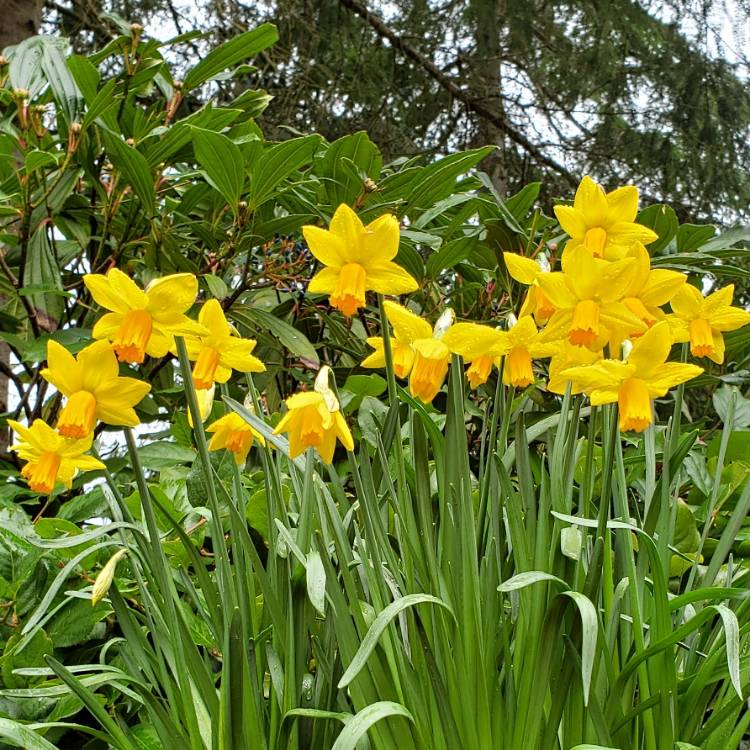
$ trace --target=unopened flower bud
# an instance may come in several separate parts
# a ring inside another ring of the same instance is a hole
[[[92,606],[96,606],[108,593],[113,581],[116,570],[117,564],[128,551],[125,547],[114,554],[107,562],[97,576],[93,585],[91,595]]]

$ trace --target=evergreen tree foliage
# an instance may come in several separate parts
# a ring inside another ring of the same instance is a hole
[[[274,98],[263,120],[270,137],[314,130],[331,139],[366,128],[388,159],[440,153],[490,142],[499,145],[499,153],[484,165],[503,194],[531,180],[543,179],[549,196],[565,193],[584,171],[607,184],[639,183],[651,202],[666,201],[677,207],[679,219],[732,223],[747,216],[750,197],[748,130],[750,123],[750,96],[746,83],[748,67],[732,30],[747,22],[750,12],[744,5],[694,0],[613,0],[442,0],[290,0],[245,4],[227,0],[48,0],[48,20],[80,47],[118,32],[117,23],[102,10],[145,25],[154,34],[203,30],[213,42],[269,19],[280,28],[280,42],[264,57],[259,82]],[[175,51],[190,60],[207,44],[204,37],[184,43]],[[233,97],[244,84],[242,73],[220,87]]]

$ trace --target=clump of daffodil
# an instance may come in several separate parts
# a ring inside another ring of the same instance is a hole
[[[94,428],[97,420],[113,425],[132,427],[139,424],[139,419],[133,407],[150,391],[150,385],[137,379],[119,376],[118,361],[108,341],[98,341],[86,347],[75,357],[62,346],[54,341],[49,341],[47,349],[47,367],[40,372],[42,376],[65,396],[66,400],[57,422],[57,430],[63,437],[81,439],[87,436]]]
[[[509,350],[508,333],[482,324],[461,322],[453,325],[446,332],[442,340],[451,352],[460,355],[468,365],[466,372],[471,388],[476,388],[486,382],[490,374],[493,365],[497,366],[501,358]]]
[[[36,419],[29,428],[13,420],[8,420],[8,424],[21,439],[10,447],[22,460],[27,461],[20,472],[32,490],[44,495],[50,495],[58,482],[62,483],[66,488],[70,488],[73,480],[78,471],[86,471],[106,468],[102,462],[86,453],[91,447],[93,440],[93,432],[82,439],[76,440],[66,438],[40,419]]]
[[[554,205],[554,212],[562,228],[570,237],[566,248],[584,247],[591,255],[609,260],[618,260],[625,256],[635,241],[648,244],[659,238],[655,231],[635,222],[638,210],[638,189],[633,186],[625,186],[608,193],[588,176],[584,176],[576,191],[573,206]]]
[[[342,204],[336,209],[328,229],[307,225],[303,227],[303,234],[311,252],[325,267],[312,278],[308,288],[310,292],[329,294],[330,304],[349,317],[366,304],[366,291],[373,291],[383,294],[398,295],[414,291],[418,288],[417,281],[392,260],[398,252],[400,235],[398,220],[391,214],[384,214],[365,226],[354,211],[348,205]]]
[[[536,260],[512,252],[504,252],[503,254],[506,266],[512,278],[522,284],[530,286],[520,312],[520,318],[531,314],[539,325],[545,324],[557,309],[548,298],[541,287],[538,280],[541,275],[549,273],[551,270],[548,258],[545,253],[540,253]]]
[[[288,433],[290,458],[296,458],[308,448],[315,448],[324,462],[328,464],[332,462],[337,438],[348,451],[353,450],[354,445],[352,435],[340,410],[338,399],[329,386],[330,369],[324,365],[316,378],[313,390],[294,394],[285,400],[287,411],[274,430],[274,434]]]
[[[527,315],[516,320],[514,315],[510,317],[507,335],[508,348],[506,352],[503,373],[503,383],[519,388],[525,388],[534,382],[532,360],[550,357],[559,348],[557,344],[542,341],[541,336],[531,316]]]
[[[451,350],[442,339],[453,323],[456,314],[449,308],[441,316],[433,328],[424,320],[397,303],[386,301],[384,305],[386,317],[395,331],[394,360],[394,371],[398,357],[401,372],[409,375],[409,389],[411,394],[425,403],[430,403],[440,390],[448,370],[451,356]],[[369,342],[376,347],[376,351],[362,362],[365,367],[385,367],[382,339],[373,337]],[[411,364],[408,369],[404,366],[411,360]],[[411,356],[407,352],[407,345],[411,351]]]
[[[696,365],[673,362],[665,362],[673,342],[668,322],[661,320],[635,341],[625,360],[604,359],[592,365],[574,367],[561,372],[562,377],[569,379],[575,388],[589,394],[592,406],[617,402],[619,407],[619,425],[621,430],[644,431],[653,421],[652,399],[666,395],[669,389],[699,375],[704,370]]]
[[[255,439],[264,447],[266,442],[262,434],[254,428],[238,414],[232,411],[217,420],[206,428],[207,433],[213,433],[208,445],[209,452],[225,449],[232,453],[238,466],[243,466]]]
[[[641,333],[648,327],[621,301],[635,278],[636,263],[634,258],[626,258],[612,263],[593,256],[581,245],[563,253],[561,271],[541,275],[538,280],[542,289],[557,310],[550,319],[540,338],[545,342],[566,338],[573,344],[594,349],[603,347],[607,337],[614,329],[621,329]]]
[[[198,289],[197,280],[193,274],[183,273],[166,276],[153,281],[143,290],[125,274],[116,268],[111,268],[106,275],[90,274],[84,275],[84,282],[95,301],[104,308],[110,311],[97,321],[93,330],[93,338],[110,340],[119,361],[138,364],[144,362],[145,356],[160,357],[166,355],[173,346],[175,334],[182,336],[205,333],[204,328],[184,314],[193,305]]]
[[[265,368],[264,364],[251,354],[257,344],[255,340],[241,338],[227,320],[220,304],[216,299],[211,299],[204,304],[199,312],[198,323],[207,331],[203,334],[184,336],[189,359],[195,362],[192,373],[196,389],[209,389],[215,382],[226,383],[233,370],[244,372],[263,372]]]
[[[706,357],[719,364],[723,363],[725,347],[722,333],[738,329],[750,322],[750,313],[731,305],[735,285],[731,284],[705,297],[691,284],[684,284],[673,297],[670,304],[674,314],[670,322],[675,340],[679,342],[690,342],[691,353],[697,357]]]

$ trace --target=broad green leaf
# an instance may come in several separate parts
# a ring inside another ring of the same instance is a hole
[[[676,247],[677,253],[690,253],[702,250],[704,245],[716,234],[716,228],[712,225],[683,224],[679,228],[676,235]]]
[[[232,210],[236,214],[239,200],[243,190],[244,180],[244,163],[242,155],[238,147],[225,135],[193,126],[192,131],[196,158],[203,170],[209,183],[220,193]]]
[[[188,92],[209,80],[226,69],[234,66],[252,57],[273,44],[278,40],[278,33],[276,27],[269,23],[264,23],[256,28],[234,37],[210,52],[187,73],[183,81],[183,91]]]
[[[364,667],[369,657],[377,644],[380,637],[392,620],[408,607],[424,603],[430,603],[438,605],[444,608],[453,615],[451,608],[442,600],[427,594],[409,594],[393,602],[380,612],[366,634],[357,652],[339,681],[338,688],[343,688],[350,684]]]
[[[461,237],[443,244],[437,252],[433,253],[428,257],[426,265],[427,275],[431,278],[436,278],[442,271],[451,269],[457,264],[467,259],[478,242],[478,238],[474,235]]]
[[[520,222],[524,219],[531,209],[538,197],[542,183],[540,182],[532,182],[525,186],[517,193],[504,201],[505,208],[511,213],[516,220]]]
[[[56,293],[62,291],[62,282],[59,265],[53,248],[48,239],[46,225],[42,225],[34,233],[29,241],[24,286],[28,288],[44,290],[50,289],[53,294],[48,294],[43,291],[29,295],[33,307],[45,313],[53,322],[58,323],[62,317],[64,306],[63,299]]]
[[[372,725],[385,718],[398,716],[403,717],[413,722],[413,718],[410,712],[400,704],[388,701],[381,701],[367,706],[356,714],[348,721],[332,747],[332,750],[356,750],[359,741],[365,736]]]
[[[413,181],[410,192],[407,196],[407,206],[406,213],[415,218],[423,211],[427,210],[436,202],[448,196],[454,190],[455,181],[458,177],[466,174],[486,156],[494,150],[495,146],[488,146],[451,155],[443,158],[423,169],[418,178]]]
[[[244,305],[234,305],[231,310],[231,315],[239,322],[252,329],[262,329],[267,331],[274,337],[294,355],[315,364],[320,363],[317,353],[306,336],[285,321],[269,312],[261,309]]]
[[[41,68],[59,105],[64,113],[68,123],[79,120],[83,107],[83,98],[66,64],[66,60],[63,51],[67,45],[66,41],[61,39],[53,39],[42,37],[47,41],[42,47]]]
[[[675,212],[670,206],[664,205],[653,205],[640,211],[637,217],[636,221],[652,229],[658,234],[658,239],[651,243],[648,247],[649,252],[653,255],[657,255],[667,248],[669,244],[675,236],[678,230],[678,221]]]
[[[251,165],[251,175],[249,201],[252,208],[256,209],[271,197],[278,186],[304,165],[310,163],[314,153],[321,141],[321,137],[317,135],[311,135],[278,143],[264,150]]]
[[[328,203],[333,210],[342,203],[352,205],[365,191],[364,179],[369,178],[376,182],[379,178],[382,167],[382,158],[379,150],[364,131],[341,137],[329,145],[324,155],[316,164],[316,174],[322,180]]]

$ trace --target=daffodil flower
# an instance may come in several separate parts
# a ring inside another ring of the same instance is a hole
[[[582,390],[589,394],[592,406],[616,402],[619,406],[619,422],[620,430],[644,431],[653,421],[652,399],[666,395],[669,389],[699,375],[704,369],[695,365],[666,361],[672,342],[669,323],[662,320],[637,339],[625,361],[606,359],[595,364],[570,368],[560,373],[563,377],[571,380],[575,388]]]
[[[636,270],[635,258],[626,258],[612,263],[593,256],[582,245],[563,252],[562,271],[541,275],[538,280],[542,289],[557,310],[550,319],[539,341],[548,342],[567,337],[572,344],[594,348],[602,348],[610,331],[619,328],[641,333],[646,330],[646,325],[623,304],[622,299],[632,283]]]
[[[527,315],[520,318],[508,329],[508,349],[506,353],[503,371],[503,383],[519,388],[525,388],[534,382],[532,360],[550,357],[559,348],[557,344],[543,341],[532,317]]]
[[[14,420],[8,420],[8,424],[21,439],[10,447],[26,463],[20,472],[34,492],[50,495],[59,481],[67,488],[71,487],[73,479],[78,471],[86,471],[106,468],[104,464],[96,458],[85,454],[91,447],[93,440],[93,432],[78,441],[65,438],[41,419],[36,419],[30,427],[26,427]]]
[[[550,272],[549,262],[543,253],[535,260],[512,252],[503,252],[504,260],[509,273],[514,280],[529,287],[528,291],[521,308],[519,316],[524,317],[531,314],[539,325],[545,324],[557,309],[548,298],[541,287],[538,280],[540,276]]]
[[[227,320],[220,304],[216,299],[210,299],[200,309],[198,321],[207,333],[203,334],[185,336],[185,342],[189,359],[195,362],[192,373],[195,387],[199,389],[209,389],[215,382],[226,383],[233,370],[244,372],[263,372],[265,368],[264,364],[251,354],[257,344],[255,340],[241,338]]]
[[[570,237],[566,248],[584,247],[593,256],[610,260],[618,260],[624,257],[635,241],[648,244],[658,239],[658,235],[652,230],[635,222],[638,209],[638,189],[633,186],[625,186],[608,193],[588,176],[584,176],[577,189],[573,206],[554,205],[554,212],[562,228]]]
[[[308,448],[315,448],[324,462],[329,465],[332,461],[337,438],[348,451],[352,451],[354,446],[352,435],[340,410],[338,400],[328,384],[330,369],[324,365],[316,378],[314,390],[295,394],[286,399],[287,411],[274,430],[274,434],[288,433],[290,458],[296,458]]]
[[[475,389],[487,381],[493,365],[497,366],[501,358],[509,350],[508,333],[485,325],[473,323],[460,322],[453,325],[446,332],[442,340],[450,351],[461,356],[468,365],[466,372],[471,388]]]
[[[447,309],[438,320],[432,329],[427,321],[394,302],[387,300],[384,304],[385,314],[395,332],[393,349],[394,371],[402,377],[409,375],[409,389],[411,394],[425,403],[430,403],[441,388],[448,370],[451,356],[451,350],[442,339],[453,323],[455,315],[451,309]],[[367,340],[376,350],[361,363],[366,367],[384,367],[385,363],[382,339],[373,337]]]
[[[173,346],[174,336],[206,333],[204,328],[184,315],[194,302],[198,289],[197,281],[194,275],[186,273],[170,275],[153,281],[143,290],[125,274],[116,268],[111,268],[106,275],[90,274],[84,275],[84,282],[95,301],[104,308],[111,311],[98,320],[93,329],[93,338],[110,340],[119,362],[142,363],[147,355],[153,357],[163,357]]]
[[[336,209],[328,230],[307,224],[303,229],[303,233],[311,252],[325,267],[312,278],[308,288],[310,292],[330,294],[330,304],[349,317],[366,304],[366,291],[397,295],[415,291],[418,287],[417,281],[392,260],[397,255],[400,237],[398,220],[391,214],[383,214],[365,227],[354,211],[348,205],[342,204]]]
[[[118,361],[108,341],[98,341],[86,347],[75,357],[59,344],[50,340],[47,349],[47,367],[40,372],[42,376],[67,398],[58,420],[57,431],[66,438],[83,439],[94,429],[97,420],[113,425],[132,427],[140,423],[134,408],[150,390],[149,384],[133,378],[119,376]]]
[[[660,308],[672,299],[686,282],[686,277],[683,273],[666,269],[652,269],[648,250],[638,241],[630,250],[627,257],[631,257],[635,260],[633,277],[629,286],[625,291],[622,301],[624,305],[646,325],[650,327],[660,320],[664,319],[665,314]],[[638,331],[628,331],[627,336],[633,336],[638,335]]]
[[[205,429],[209,433],[213,433],[208,445],[209,452],[225,449],[232,453],[238,466],[243,466],[253,443],[256,438],[261,445],[265,445],[265,437],[235,412],[230,412],[214,422]]]
[[[385,301],[384,305],[387,318],[391,325],[392,331],[390,339],[395,376],[403,379],[407,377],[411,371],[415,357],[415,351],[412,344],[417,340],[432,337],[432,328],[426,320],[398,304],[390,301]],[[386,364],[383,337],[367,337],[367,343],[376,350],[362,361],[361,365],[366,368],[384,368]]]
[[[675,340],[679,342],[690,341],[691,353],[697,357],[706,357],[719,364],[723,363],[725,348],[723,332],[739,329],[750,322],[750,312],[731,306],[735,286],[731,284],[705,297],[692,285],[686,284],[671,298],[671,305],[674,315],[671,321]]]

